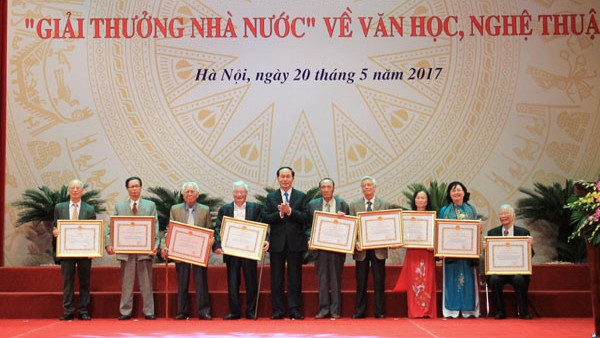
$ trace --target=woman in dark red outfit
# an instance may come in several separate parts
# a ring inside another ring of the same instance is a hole
[[[408,314],[408,318],[437,318],[436,278],[435,273],[436,269],[435,260],[433,249],[421,248],[407,248],[404,264],[399,278],[394,289],[396,291],[407,291]],[[429,194],[423,190],[419,190],[414,193],[411,203],[412,210],[421,211],[430,211],[430,201]]]

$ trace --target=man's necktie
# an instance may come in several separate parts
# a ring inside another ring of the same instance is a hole
[[[137,206],[137,202],[134,202],[132,210],[132,212],[135,216],[136,215],[138,211]]]
[[[193,208],[190,208],[188,211],[187,224],[193,225],[194,223]]]
[[[371,201],[367,201],[367,207],[366,211],[373,211],[372,207],[372,203]]]
[[[289,203],[289,196],[288,192],[285,192],[284,194],[286,204],[287,203]]]
[[[329,202],[328,204],[327,202],[325,210],[326,212],[330,212],[331,211],[331,207]]]
[[[504,236],[508,236],[509,233],[508,230],[504,230]]]
[[[78,213],[79,215],[78,209],[78,205],[79,204],[75,203],[73,205],[73,211],[71,217],[72,220],[78,220]]]

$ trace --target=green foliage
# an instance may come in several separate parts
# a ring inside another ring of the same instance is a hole
[[[46,186],[41,186],[36,189],[27,189],[23,194],[21,199],[12,203],[13,206],[20,210],[18,216],[16,223],[17,226],[31,222],[36,225],[42,222],[48,221],[52,222],[54,217],[54,209],[56,204],[69,201],[68,189],[68,185],[63,185],[59,190],[53,190]],[[107,210],[104,206],[105,200],[101,199],[99,190],[86,190],[82,197],[82,201],[87,203],[93,206],[97,214]],[[86,184],[83,189],[87,188]]]
[[[447,183],[439,183],[436,181],[431,181],[428,187],[421,183],[415,183],[408,185],[408,191],[404,191],[403,194],[409,202],[409,203],[406,209],[410,210],[410,202],[413,196],[416,191],[424,190],[428,192],[430,196],[431,200],[430,202],[433,210],[434,210],[439,214],[440,210],[446,203],[446,197]]]
[[[563,207],[573,198],[574,192],[573,182],[570,180],[566,180],[564,186],[557,182],[551,185],[545,185],[541,183],[535,183],[533,190],[525,188],[520,188],[519,191],[528,196],[518,200],[517,204],[516,213],[518,217],[527,219],[532,223],[536,221],[541,220],[548,222],[558,233],[557,239],[554,244],[557,250],[559,261],[566,261],[576,263],[580,263],[586,260],[586,253],[585,242],[579,239],[568,240],[574,229],[571,219],[573,212]]]

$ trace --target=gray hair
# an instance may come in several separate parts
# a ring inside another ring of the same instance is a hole
[[[193,188],[195,192],[199,192],[199,185],[195,182],[187,182],[183,183],[181,190],[183,192],[185,191],[186,187],[191,187]]]
[[[361,186],[362,184],[365,180],[370,180],[375,187],[377,185],[376,182],[375,178],[371,176],[366,175],[361,178]]]
[[[515,213],[515,211],[513,207],[509,204],[502,204],[500,207],[500,212],[504,210],[508,210],[509,211],[513,214]]]
[[[240,186],[242,186],[247,193],[248,191],[248,186],[244,181],[240,180],[233,183],[233,190],[235,191],[236,188]]]
[[[84,186],[83,182],[81,180],[77,179],[74,179],[69,182],[68,186],[69,190],[75,183],[77,183],[81,184],[82,189]]]

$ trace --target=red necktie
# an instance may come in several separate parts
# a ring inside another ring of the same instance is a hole
[[[509,233],[508,230],[504,230],[504,236],[508,236]]]
[[[132,210],[133,214],[136,215],[138,211],[137,206],[137,202],[134,202]]]

